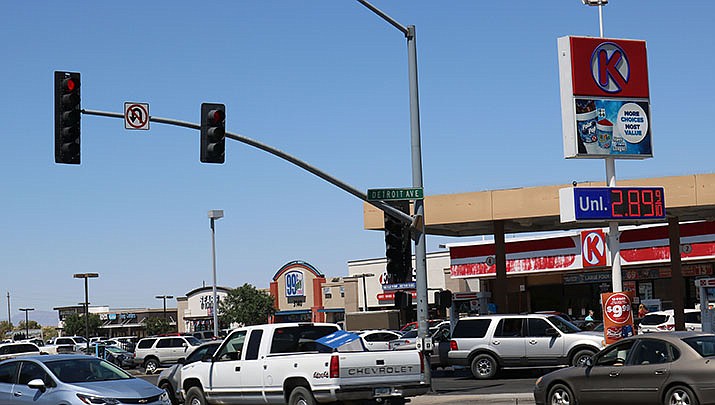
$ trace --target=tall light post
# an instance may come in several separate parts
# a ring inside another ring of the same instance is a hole
[[[218,310],[217,285],[216,276],[216,263],[215,240],[215,228],[214,224],[215,220],[222,218],[224,215],[223,210],[208,210],[208,216],[210,220],[210,225],[212,237],[212,259],[213,281],[213,304],[212,308],[213,320],[213,329],[214,337],[219,337],[218,328],[218,318],[217,314]]]
[[[364,303],[363,308],[364,306],[364,312],[367,312],[368,310],[367,292],[366,287],[366,278],[369,277],[373,277],[376,275],[373,273],[362,273],[346,277],[345,278],[349,279],[353,279],[362,278],[363,293]]]
[[[365,0],[356,0],[404,34],[407,40],[410,111],[411,145],[412,186],[416,188],[423,188],[419,107],[416,44],[416,31],[414,25],[404,26]],[[423,342],[421,347],[425,347],[424,342],[427,337],[428,329],[427,321],[428,317],[427,279],[426,258],[426,247],[424,213],[424,200],[416,199],[414,205],[414,217],[412,225],[414,229],[416,285],[417,303],[418,339]],[[430,356],[424,356],[426,364],[425,371],[425,381],[431,385],[431,371],[429,361]]]
[[[34,311],[34,308],[19,308],[20,311],[24,311],[25,313],[25,327],[26,331],[25,335],[25,339],[29,339],[29,323],[28,312],[30,311]]]
[[[168,322],[167,320],[166,301],[167,299],[171,299],[175,298],[171,295],[159,295],[154,297],[157,299],[162,299],[163,301],[163,316],[164,320]]]
[[[89,338],[90,340],[89,331],[88,306],[89,305],[88,296],[88,278],[98,278],[100,274],[96,273],[77,273],[73,275],[73,278],[84,279],[85,302],[84,306],[85,328],[85,333],[87,353],[89,353]]]

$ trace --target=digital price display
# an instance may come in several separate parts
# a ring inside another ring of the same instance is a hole
[[[582,188],[560,189],[561,217],[562,222],[583,221],[652,221],[665,219],[665,212],[664,189],[660,187],[586,187]]]

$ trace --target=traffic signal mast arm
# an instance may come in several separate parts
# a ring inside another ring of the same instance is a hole
[[[407,214],[380,201],[368,201],[367,195],[351,186],[313,166],[287,153],[260,142],[244,136],[226,131],[225,136],[232,139],[254,147],[287,161],[313,174],[351,194],[385,212],[414,228],[417,219]],[[193,129],[200,130],[201,126],[198,124],[173,119],[150,116],[149,121],[163,124],[172,125]],[[81,109],[81,114],[118,118],[123,119],[125,114],[93,110]]]

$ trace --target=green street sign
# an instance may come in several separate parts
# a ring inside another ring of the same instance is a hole
[[[420,200],[424,198],[423,189],[421,188],[392,188],[388,189],[368,189],[367,196],[369,201],[386,201],[409,200]]]

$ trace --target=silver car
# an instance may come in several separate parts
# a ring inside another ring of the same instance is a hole
[[[42,355],[17,358],[0,362],[0,404],[18,404],[52,405],[63,404],[72,405],[129,403],[151,405],[170,405],[170,399],[165,391],[144,380],[133,377],[105,360],[90,356],[71,354],[62,355]]]
[[[661,404],[700,405],[715,404],[715,386],[712,379],[715,374],[715,335],[696,332],[670,332],[638,335],[621,340],[607,347],[586,362],[585,366],[558,370],[538,378],[533,391],[536,405],[551,404],[601,404],[648,405]]]

